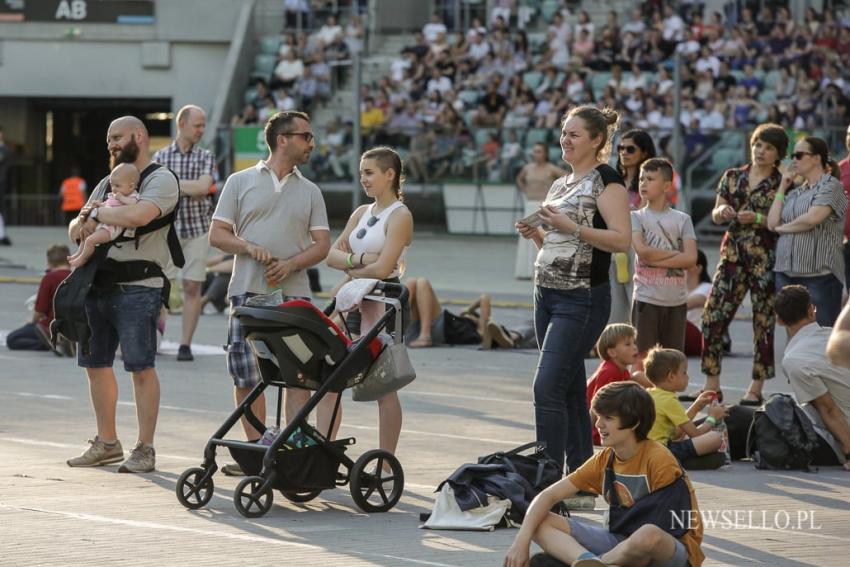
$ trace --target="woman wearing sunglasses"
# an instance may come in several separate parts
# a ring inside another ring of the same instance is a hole
[[[767,217],[782,178],[778,165],[786,154],[789,141],[785,130],[777,124],[767,123],[756,127],[750,138],[751,163],[741,167],[727,170],[718,183],[716,202],[711,218],[715,224],[730,223],[721,243],[720,258],[702,316],[703,347],[701,368],[706,377],[703,390],[679,397],[682,401],[694,400],[704,391],[716,391],[720,400],[720,374],[726,334],[736,312],[749,291],[753,310],[752,320],[754,336],[752,378],[748,391],[740,401],[741,405],[761,405],[764,380],[774,377],[774,280],[773,271],[777,236],[768,230]]]
[[[376,147],[362,154],[360,165],[360,182],[365,192],[375,202],[358,207],[350,217],[342,233],[332,247],[327,260],[328,266],[344,271],[349,278],[371,278],[397,283],[404,270],[404,255],[412,240],[413,220],[410,210],[403,204],[403,194],[401,188],[403,177],[402,161],[396,151],[388,147]],[[402,413],[397,393],[392,393],[378,400],[379,412],[379,447],[394,454],[402,426]],[[360,313],[354,312],[347,317],[347,325],[352,333],[360,334]],[[403,328],[409,318],[409,306],[403,306]],[[394,331],[403,333],[403,329]]]
[[[836,163],[829,158],[827,142],[817,137],[806,137],[795,144],[792,163],[785,170],[767,219],[767,226],[779,235],[775,266],[776,290],[794,284],[804,285],[808,290],[815,307],[818,325],[832,328],[840,312],[845,274],[842,248],[844,219],[847,207],[847,198],[840,180],[840,173]]]
[[[623,134],[617,147],[617,155],[616,170],[623,178],[632,211],[638,209],[642,203],[638,188],[638,182],[640,167],[644,161],[656,157],[656,148],[651,136],[643,129],[632,129]],[[611,311],[608,323],[630,323],[634,266],[634,252],[630,248],[629,252],[612,254],[612,259],[609,277],[611,285]]]
[[[539,249],[535,265],[534,318],[537,341],[541,351],[533,386],[537,440],[546,443],[546,451],[561,467],[566,459],[569,470],[574,471],[593,454],[590,419],[586,399],[586,379],[584,358],[598,338],[608,319],[611,302],[609,279],[610,253],[627,251],[632,240],[628,200],[619,174],[607,164],[611,138],[618,122],[618,113],[585,105],[572,108],[564,118],[560,139],[563,158],[573,170],[553,183],[538,213],[541,224],[518,222],[515,229],[524,237],[533,240]]]

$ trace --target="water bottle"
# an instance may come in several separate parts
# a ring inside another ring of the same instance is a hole
[[[259,442],[259,444],[264,445],[271,445],[274,441],[277,436],[280,432],[280,429],[276,426],[267,427],[262,437]]]
[[[731,455],[730,451],[728,429],[722,417],[714,426],[714,430],[720,434],[721,438],[721,445],[718,451],[724,454],[724,467],[732,465]],[[711,407],[719,405],[716,395],[712,398]]]

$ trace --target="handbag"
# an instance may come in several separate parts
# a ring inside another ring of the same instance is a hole
[[[375,401],[404,387],[415,379],[416,374],[404,343],[398,343],[387,346],[370,368],[362,382],[352,387],[352,397],[354,401]]]
[[[506,469],[523,477],[532,487],[538,493],[561,479],[563,473],[555,460],[550,458],[545,452],[546,443],[542,442],[532,442],[520,446],[506,452],[497,452],[478,458],[478,464],[499,464],[504,465]],[[530,449],[535,449],[530,455],[520,454]]]
[[[505,516],[511,505],[510,501],[506,499],[500,499],[494,496],[489,496],[486,505],[463,511],[458,504],[453,489],[448,483],[444,483],[436,498],[432,511],[422,527],[430,529],[492,531],[497,526],[505,521]]]
[[[612,451],[606,469],[603,492],[608,495],[609,506],[608,529],[610,533],[629,537],[643,525],[652,524],[660,528],[675,538],[680,538],[687,533],[691,515],[693,512],[690,493],[685,478],[685,472],[681,469],[681,475],[671,483],[638,499],[630,506],[622,506],[614,482],[615,475],[613,470],[614,452]]]

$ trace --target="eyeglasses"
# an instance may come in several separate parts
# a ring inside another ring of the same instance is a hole
[[[809,152],[802,151],[798,151],[791,154],[794,160],[799,160],[803,159],[804,156],[809,155],[814,155],[813,153]]]
[[[355,235],[357,239],[363,239],[367,232],[367,227],[369,227],[370,228],[375,225],[379,221],[378,217],[373,215],[368,219],[366,227],[360,229]]]
[[[633,145],[618,145],[616,150],[620,153],[634,154],[638,149],[638,147]]]
[[[279,134],[285,136],[299,136],[303,138],[306,143],[310,143],[314,138],[314,134],[310,132],[286,132]]]

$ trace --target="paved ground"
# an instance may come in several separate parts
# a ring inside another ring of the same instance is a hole
[[[346,489],[330,490],[308,505],[291,504],[278,496],[270,513],[258,520],[246,520],[235,511],[231,496],[237,481],[218,474],[214,497],[205,509],[192,512],[179,505],[174,495],[175,480],[185,468],[199,464],[205,442],[231,409],[231,391],[219,348],[225,337],[225,317],[203,316],[195,342],[208,346],[194,363],[176,363],[172,348],[157,361],[162,382],[162,403],[157,440],[157,473],[140,476],[116,474],[114,466],[92,469],[69,469],[63,462],[83,449],[94,428],[83,373],[69,360],[42,353],[19,353],[0,348],[0,565],[178,564],[217,565],[224,563],[259,565],[498,565],[514,534],[513,530],[479,533],[419,530],[418,514],[431,508],[434,487],[459,465],[487,453],[533,439],[533,412],[529,387],[537,356],[533,352],[480,352],[471,348],[428,349],[411,353],[419,378],[400,394],[406,417],[398,455],[405,468],[406,488],[400,504],[390,513],[366,515],[357,509]],[[817,474],[760,472],[747,463],[736,463],[727,470],[691,474],[704,513],[725,515],[707,529],[704,544],[707,565],[825,566],[850,553],[847,535],[850,476],[837,469],[823,469]],[[528,302],[530,283],[512,280],[513,240],[498,238],[466,238],[418,233],[410,255],[410,274],[431,276],[441,297],[464,299],[485,286],[499,300]],[[37,275],[47,244],[62,238],[59,229],[11,229],[14,247],[0,249],[0,279]],[[350,453],[356,456],[377,445],[377,418],[375,405],[354,403],[346,396],[343,435],[358,438]],[[744,391],[749,371],[747,349],[751,336],[746,320],[733,323],[734,356],[724,364],[724,389],[733,400]],[[23,301],[36,290],[34,285],[7,283],[0,285],[0,329],[9,330],[23,321]],[[129,379],[120,372],[119,433],[126,449],[133,444],[136,427]],[[529,309],[497,309],[497,317],[512,323],[531,317]],[[172,318],[165,337],[173,341],[178,337],[179,320]],[[790,390],[782,377],[769,382],[767,391]],[[691,360],[692,381],[699,382],[698,361]],[[332,273],[323,270],[323,284],[331,283]],[[598,520],[601,510],[583,516]]]

